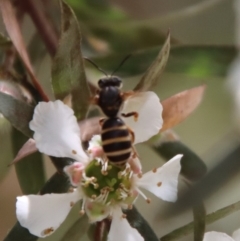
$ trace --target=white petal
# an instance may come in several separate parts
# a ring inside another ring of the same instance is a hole
[[[72,207],[77,201],[81,199],[80,192],[76,191],[72,193],[62,194],[47,194],[42,196],[38,195],[32,195],[17,197],[16,212],[17,218],[21,225],[29,230],[29,232],[36,236],[40,237],[44,237],[49,235],[57,229],[67,216]]]
[[[108,241],[144,241],[143,237],[140,234],[135,228],[132,228],[126,219],[122,217],[123,214],[120,207],[114,209],[112,216],[112,221],[110,229],[108,236]]]
[[[156,195],[158,197],[166,201],[173,202],[177,200],[177,192],[178,178],[181,168],[181,166],[180,161],[183,155],[177,155],[174,157],[166,163],[160,168],[153,170],[150,171],[146,173],[140,178],[136,177],[136,185],[140,187],[144,188],[149,191]]]
[[[134,143],[136,144],[147,140],[158,133],[161,128],[163,123],[162,114],[162,106],[158,97],[154,92],[144,92],[138,93],[127,99],[124,103],[123,110],[120,112],[126,114],[132,112],[137,112],[138,116],[137,120],[134,120],[134,117],[122,117],[127,126],[131,128],[135,135],[135,139]]]
[[[72,164],[64,167],[64,171],[68,176],[72,185],[76,187],[79,185],[82,179],[82,175],[85,167],[83,163],[79,162],[75,162]]]
[[[240,229],[239,229],[235,231],[234,231],[232,236],[235,241],[240,241]]]
[[[30,123],[30,127],[34,132],[34,138],[36,142],[36,145],[40,152],[42,152],[48,155],[59,157],[69,157],[82,162],[87,162],[87,156],[83,150],[81,145],[80,134],[80,130],[75,116],[72,109],[59,100],[53,102],[41,102],[35,107],[33,119]]]
[[[224,233],[212,231],[213,232],[207,232],[204,236],[204,237],[203,241],[233,241],[235,240],[231,238],[231,237]]]

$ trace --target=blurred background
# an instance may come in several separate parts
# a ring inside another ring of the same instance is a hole
[[[202,103],[191,116],[174,128],[183,143],[202,158],[207,166],[211,168],[240,143],[238,118],[235,107],[234,96],[230,90],[228,74],[232,62],[237,55],[236,40],[236,11],[236,1],[230,0],[140,0],[116,0],[112,1],[100,0],[66,0],[74,10],[80,22],[83,35],[83,45],[82,50],[85,56],[95,58],[98,65],[111,73],[115,69],[107,66],[106,58],[113,58],[111,65],[117,67],[123,56],[136,51],[144,51],[154,53],[154,49],[160,49],[170,28],[173,49],[170,53],[169,64],[159,83],[154,90],[163,100],[181,91],[204,84],[206,85],[206,91]],[[16,196],[23,195],[17,179],[14,166],[7,166],[14,158],[11,135],[11,126],[2,120],[0,133],[0,240],[4,238],[16,221],[15,212],[15,204]],[[38,34],[30,16],[26,14],[22,20],[22,31],[38,78],[47,94],[53,98],[50,85],[51,67],[51,57]],[[136,204],[140,212],[144,216],[156,233],[160,237],[179,227],[192,221],[192,211],[190,210],[167,219],[162,219],[158,212],[170,206],[149,194],[152,202],[149,206],[140,197]],[[240,200],[239,184],[240,180],[240,175],[236,175],[205,200],[207,214]],[[230,234],[236,229],[240,227],[240,217],[238,212],[207,226],[207,230],[221,231]],[[52,21],[58,35],[60,23],[60,14],[57,0],[34,0],[37,7],[41,6]],[[137,147],[143,164],[144,171],[164,163],[154,151],[143,143]],[[146,66],[141,67],[132,74],[127,74],[124,67],[117,72],[118,75],[123,76],[125,89],[131,89],[138,81]],[[60,240],[61,236],[67,229],[70,218],[63,228],[44,240]],[[45,157],[46,180],[54,173],[55,169],[49,160]],[[89,79],[95,83],[100,75],[96,70],[88,68]],[[192,235],[188,235],[178,241],[188,241],[193,240]],[[1,32],[7,35],[4,26],[1,21]],[[21,5],[21,1],[13,2]],[[123,65],[128,67],[128,61]],[[149,62],[147,55],[145,60]],[[138,66],[138,61],[134,65]]]

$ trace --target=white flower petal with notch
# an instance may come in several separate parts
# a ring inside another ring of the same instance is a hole
[[[32,195],[17,197],[16,210],[17,219],[21,225],[29,230],[29,232],[36,236],[40,237],[44,237],[49,235],[53,233],[61,224],[65,219],[70,211],[73,205],[82,198],[81,194],[76,190],[72,193],[60,194],[46,194],[41,196],[39,195]]]
[[[143,188],[151,192],[155,195],[163,200],[171,202],[175,202],[177,199],[177,193],[178,177],[181,169],[181,165],[180,162],[183,155],[177,155],[174,157],[166,163],[161,167],[157,169],[152,170],[146,173],[140,178],[137,175],[135,180],[136,182],[136,186]]]
[[[33,119],[30,123],[30,129],[34,131],[34,138],[36,142],[36,145],[40,152],[44,153],[51,156],[60,157],[69,157],[78,161],[83,162],[87,162],[88,158],[81,145],[80,134],[80,130],[75,116],[73,110],[66,105],[60,100],[57,100],[53,102],[40,102],[36,107],[34,111]]]
[[[115,207],[112,213],[112,220],[110,230],[108,236],[108,241],[144,241],[143,237],[140,234],[136,229],[131,227],[129,223],[126,219],[122,217],[123,214],[120,207]]]
[[[163,109],[158,96],[153,92],[149,91],[147,92],[143,92],[137,93],[127,99],[124,103],[121,113],[126,114],[132,112],[137,112],[138,116],[137,120],[134,120],[134,117],[121,117],[129,128],[133,131],[135,135],[135,139],[134,144],[140,143],[145,141],[155,135],[159,133],[159,132],[162,127],[163,122],[162,115],[162,111]]]

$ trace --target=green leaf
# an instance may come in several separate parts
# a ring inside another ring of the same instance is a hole
[[[40,192],[41,195],[48,193],[65,193],[69,190],[70,184],[69,179],[66,175],[57,172],[49,179]],[[35,236],[30,233],[29,232],[26,228],[21,227],[21,225],[17,222],[5,238],[4,241],[34,241],[38,239],[39,238]]]
[[[88,110],[89,103],[90,97],[90,91],[87,83],[81,50],[81,35],[78,23],[76,18],[73,12],[69,6],[65,2],[60,1],[62,18],[62,27],[60,43],[56,54],[53,61],[52,72],[52,83],[54,92],[57,99],[61,99],[70,94],[72,95],[72,102],[74,111],[76,116],[78,120],[84,119]]]
[[[161,50],[156,58],[148,69],[143,76],[140,81],[134,89],[134,90],[139,91],[146,91],[148,90],[155,85],[156,85],[167,63],[170,50],[170,32],[169,32],[165,42]]]
[[[69,229],[62,239],[60,240],[63,241],[70,241],[68,240],[75,241],[80,241],[83,236],[84,236],[88,229],[90,224],[89,225],[89,221],[87,215],[83,215],[85,216],[80,217]]]
[[[3,21],[5,25],[7,31],[17,52],[19,55],[29,75],[34,86],[38,92],[41,96],[43,100],[48,101],[48,98],[41,87],[34,73],[33,67],[29,58],[23,38],[19,24],[19,22],[17,19],[15,11],[11,1],[5,0],[1,0],[0,3],[0,8],[2,15]]]
[[[6,119],[8,119],[13,126],[20,131],[25,135],[29,137],[32,137],[33,133],[29,128],[29,123],[31,120],[33,115],[34,107],[31,106],[22,101],[15,99],[9,95],[0,92],[0,113],[2,113]]]
[[[165,73],[169,73],[182,74],[194,77],[224,76],[225,76],[228,70],[229,66],[237,55],[237,49],[232,46],[212,46],[176,46],[172,47],[167,66],[166,65]],[[156,47],[158,48],[153,48],[135,52],[129,59],[126,64],[121,67],[118,71],[119,75],[124,76],[131,76],[140,74],[144,73],[157,55],[159,53],[160,47]],[[113,54],[103,57],[93,58],[94,62],[101,63],[101,68],[111,71],[113,70],[118,62],[125,57],[128,53],[122,53],[120,54]]]
[[[137,229],[140,234],[141,234],[145,241],[158,241],[159,239],[151,228],[148,223],[142,216],[134,206],[131,210],[123,210],[123,211],[127,216],[126,218],[132,227]]]
[[[196,181],[200,179],[206,174],[207,170],[207,168],[204,162],[191,150],[181,142],[180,141],[175,139],[171,139],[171,136],[161,139],[161,137],[160,137],[158,142],[155,142],[155,144],[151,146],[155,151],[167,161],[171,159],[173,157],[178,154],[183,154],[183,156],[181,160],[181,174],[189,180],[192,181]]]
[[[232,204],[206,215],[205,220],[206,220],[206,224],[211,224],[215,222],[236,212],[240,210],[240,201],[237,202]],[[170,233],[167,234],[162,237],[161,236],[161,241],[172,241],[181,239],[183,237],[188,235],[193,231],[194,227],[194,221],[174,230]]]
[[[127,12],[124,12],[119,8],[113,4],[108,1],[104,0],[94,1],[96,0],[84,0],[80,1],[76,0],[67,0],[67,3],[72,6],[77,16],[80,21],[84,26],[83,30],[84,42],[88,42],[88,46],[85,45],[85,47],[92,46],[94,50],[96,41],[101,41],[105,43],[104,51],[108,51],[110,49],[117,53],[121,53],[122,50],[126,51],[125,57],[130,52],[149,47],[157,46],[165,42],[165,34],[162,33],[143,24],[142,25],[136,24],[129,26],[129,22],[136,22],[135,20],[131,21],[131,16],[129,16]],[[90,40],[96,40],[94,43]],[[117,65],[118,61],[114,64]]]
[[[82,20],[89,20],[98,19],[98,21],[108,21],[121,20],[126,19],[126,15],[120,8],[116,7],[114,7],[114,5],[109,2],[105,0],[97,0],[99,1],[91,0],[84,0],[78,1],[80,0],[66,0],[66,1],[73,9],[76,13],[77,16]]]
[[[24,194],[35,194],[39,192],[39,191],[43,186],[45,182],[45,175],[43,162],[42,155],[38,152],[37,152],[32,155],[25,157],[22,162],[17,163],[15,166],[18,179],[21,189]],[[12,140],[13,154],[15,155],[22,146],[27,140],[28,138],[25,136],[20,132],[14,128],[13,127],[12,134]]]

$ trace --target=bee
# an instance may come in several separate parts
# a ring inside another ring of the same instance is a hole
[[[107,76],[98,80],[98,89],[96,94],[92,99],[92,103],[98,105],[106,116],[107,117],[100,121],[101,128],[102,148],[106,157],[111,164],[121,167],[126,167],[128,163],[135,172],[141,172],[141,165],[138,165],[138,156],[133,145],[147,140],[154,135],[158,133],[162,126],[163,121],[162,116],[162,106],[158,97],[154,92],[150,91],[143,92],[137,90],[126,92],[121,91],[122,83],[122,79],[114,75],[114,74],[126,60],[131,55],[128,55],[120,64],[116,70],[109,76],[93,62],[86,58],[90,62],[99,70]]]
[[[121,111],[121,108],[125,99],[130,93],[121,92],[122,81],[119,77],[115,76],[109,76],[102,78],[98,81],[98,85],[99,89],[97,94],[94,99],[96,104],[100,107],[103,112],[108,118],[101,119],[100,123],[102,127],[101,134],[102,144],[103,150],[106,156],[111,163],[117,166],[121,167],[125,166],[132,154],[134,150],[132,144],[134,141],[134,134],[126,125],[120,116],[119,112]],[[132,113],[122,114],[122,116],[127,117],[133,116],[137,118],[137,112],[130,112]]]

